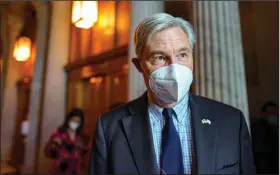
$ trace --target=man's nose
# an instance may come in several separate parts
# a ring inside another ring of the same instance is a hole
[[[170,57],[168,64],[171,64],[178,63],[178,60],[176,56],[171,56],[173,57]]]

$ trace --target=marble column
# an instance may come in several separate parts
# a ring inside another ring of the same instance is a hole
[[[41,134],[42,120],[42,105],[44,89],[44,76],[46,64],[46,55],[48,46],[49,24],[49,19],[51,15],[50,13],[49,2],[39,2],[32,2],[35,7],[36,11],[37,22],[36,37],[36,56],[34,64],[34,74],[32,80],[30,96],[29,111],[28,119],[30,127],[29,128],[28,135],[26,143],[23,170],[23,174],[31,174],[36,173],[36,165],[38,162],[38,146],[40,143],[39,139]]]
[[[132,58],[136,57],[133,38],[134,32],[138,24],[145,18],[155,13],[159,13],[164,11],[164,2],[162,1],[131,1],[131,21],[130,32],[129,57],[128,55],[129,63],[129,80],[128,78],[129,90],[128,101],[130,101],[140,96],[145,92],[146,88],[142,74],[138,72],[138,71],[132,63],[131,60]]]
[[[247,88],[246,87],[245,67],[242,46],[241,31],[238,1],[194,1],[193,4],[194,26],[198,41],[195,47],[194,60],[195,67],[194,78],[195,93],[219,101],[220,101],[235,107],[241,110],[245,116],[247,124],[249,123]]]
[[[51,166],[51,161],[45,156],[44,152],[44,148],[48,140],[51,133],[56,128],[62,124],[65,118],[66,96],[67,85],[66,74],[63,67],[66,65],[69,57],[70,31],[70,27],[69,23],[71,20],[71,1],[52,1],[52,9],[51,26],[49,38],[49,49],[47,57],[47,66],[45,76],[46,76],[45,83],[44,99],[43,104],[42,120],[39,150],[37,169],[37,174],[48,174],[49,170]]]
[[[31,113],[30,122],[36,125],[37,127],[32,129],[31,134],[32,134],[32,138],[28,140],[28,145],[26,150],[25,167],[25,173],[34,172],[40,174],[47,174],[51,167],[51,160],[46,158],[44,154],[44,147],[46,144],[52,131],[63,123],[65,117],[66,97],[66,74],[63,67],[66,65],[68,59],[70,34],[71,8],[71,1],[54,1],[52,4],[52,15],[42,14],[38,17],[44,18],[41,23],[50,22],[49,36],[45,34],[41,29],[39,24],[38,35],[45,35],[48,39],[48,52],[46,58],[47,59],[46,66],[46,70],[44,74],[45,78],[44,87],[42,94],[43,97],[41,102],[42,106],[41,113],[41,117],[36,116]],[[39,63],[44,60],[37,55],[37,57]],[[31,99],[35,102],[38,98],[31,96]],[[43,12],[45,11],[41,7],[37,10]],[[41,74],[37,71],[34,75]],[[34,110],[30,109],[31,112],[35,112]],[[49,15],[51,19],[47,19]],[[31,103],[30,106],[35,105]]]

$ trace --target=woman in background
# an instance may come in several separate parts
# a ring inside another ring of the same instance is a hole
[[[88,137],[84,134],[82,132],[84,124],[84,119],[83,112],[81,109],[73,108],[68,114],[63,124],[52,133],[48,142],[45,147],[45,155],[49,158],[53,159],[53,163],[50,172],[52,174],[82,174],[86,173],[86,169],[87,165],[84,163],[87,162],[83,160],[90,147],[89,146],[89,141]]]

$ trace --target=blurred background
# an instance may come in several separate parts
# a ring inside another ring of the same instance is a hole
[[[154,13],[165,12],[177,17],[181,17],[193,24],[198,40],[194,50],[194,80],[191,91],[197,94],[226,103],[238,108],[244,113],[249,127],[251,123],[260,119],[265,111],[262,106],[269,100],[278,106],[279,100],[279,1],[273,1],[127,1],[32,1],[0,1],[1,53],[1,70],[0,74],[1,88],[1,106],[0,110],[1,132],[1,173],[35,173],[46,174],[51,166],[51,160],[45,157],[43,150],[53,130],[62,124],[68,111],[75,107],[81,108],[84,112],[85,125],[84,130],[92,139],[98,117],[114,106],[127,102],[140,96],[145,90],[143,79],[131,63],[131,58],[135,57],[133,42],[133,33],[138,23],[146,17]]]

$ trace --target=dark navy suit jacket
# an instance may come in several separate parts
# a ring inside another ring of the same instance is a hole
[[[113,110],[100,117],[98,121],[91,154],[90,171],[90,175],[97,174],[160,174],[156,160],[148,114],[148,110],[147,93],[139,98]],[[246,123],[243,115],[241,111],[228,105],[195,95],[190,93],[189,106],[190,104],[193,129],[193,138],[195,146],[195,151],[197,168],[196,171],[199,174],[255,174],[255,167],[253,158],[251,141]],[[202,119],[207,119],[212,122],[203,124]]]

